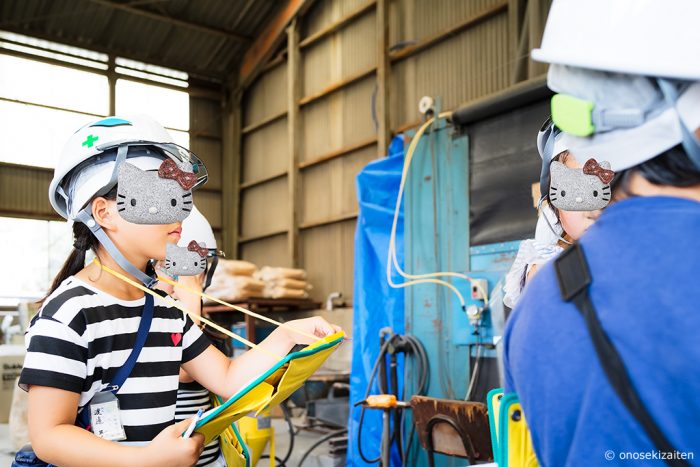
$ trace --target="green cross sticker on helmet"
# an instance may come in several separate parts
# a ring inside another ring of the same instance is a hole
[[[108,184],[117,184],[114,169],[118,147],[127,147],[126,159],[141,170],[157,170],[164,159],[170,159],[184,167],[197,166],[197,187],[207,180],[206,167],[199,158],[188,150],[177,146],[165,128],[153,119],[145,115],[134,115],[126,118],[113,116],[98,119],[81,127],[67,141],[57,160],[53,178],[49,188],[49,198],[54,209],[65,219],[74,219],[80,209],[97,193],[111,188]]]
[[[94,144],[99,138],[99,136],[95,136],[93,135],[91,133],[81,145],[90,148],[92,148]]]

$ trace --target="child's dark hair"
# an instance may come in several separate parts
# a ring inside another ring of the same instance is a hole
[[[633,174],[638,173],[649,182],[655,185],[663,185],[677,187],[686,187],[700,185],[700,171],[688,156],[682,145],[679,144],[651,159],[631,168],[617,172],[615,178],[611,184],[614,195],[621,195],[632,197],[637,195],[630,191],[630,181]]]
[[[54,279],[46,296],[41,299],[38,303],[43,303],[60,285],[64,280],[82,270],[85,266],[86,252],[91,249],[96,256],[99,242],[86,225],[81,222],[75,221],[72,226],[73,234],[73,249]],[[116,186],[102,197],[108,200],[116,200],[117,188]]]

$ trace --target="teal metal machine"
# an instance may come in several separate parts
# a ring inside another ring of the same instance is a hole
[[[470,400],[483,401],[489,384],[499,385],[497,358],[499,347],[495,346],[502,332],[504,317],[501,288],[503,278],[515,256],[520,241],[470,247],[470,177],[469,136],[460,133],[441,117],[421,139],[416,148],[407,179],[404,210],[405,222],[405,270],[411,274],[432,273],[442,271],[463,273],[475,279],[484,279],[488,285],[489,303],[484,307],[483,301],[475,299],[470,281],[456,278],[444,278],[457,288],[466,300],[467,310],[463,309],[456,294],[447,287],[434,284],[421,284],[406,288],[406,333],[416,336],[426,348],[430,364],[430,385],[428,395],[432,397],[462,400],[466,399],[472,373],[478,360],[481,367],[480,386],[473,385]],[[436,455],[436,466],[468,466],[468,460]],[[413,445],[410,465],[427,465],[426,454]],[[411,395],[411,381],[407,381],[406,393]]]

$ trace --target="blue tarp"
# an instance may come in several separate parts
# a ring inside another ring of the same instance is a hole
[[[355,239],[354,272],[354,307],[352,341],[353,350],[350,383],[351,410],[348,425],[348,445],[347,466],[362,466],[369,465],[362,460],[358,451],[358,431],[360,408],[352,408],[356,402],[364,399],[368,381],[379,349],[379,330],[384,327],[391,327],[395,333],[404,334],[404,290],[389,287],[386,278],[386,266],[391,228],[402,171],[404,151],[403,137],[399,135],[392,140],[388,157],[368,164],[357,176],[357,189],[359,205],[359,214]],[[379,454],[382,430],[381,411],[366,410],[362,430],[362,451],[367,458],[376,458]],[[402,205],[396,236],[396,246],[398,263],[403,267],[403,209]],[[397,466],[402,464],[395,448],[392,453],[392,465]],[[376,379],[371,394],[379,394]],[[402,371],[399,367],[399,378],[402,379]]]

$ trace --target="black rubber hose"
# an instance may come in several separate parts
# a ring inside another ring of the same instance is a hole
[[[347,433],[347,429],[342,429],[337,431],[330,433],[321,438],[317,441],[306,451],[302,457],[299,462],[298,467],[301,467],[304,462],[308,457],[312,451],[325,442],[333,438],[342,434]]]
[[[280,406],[288,426],[290,440],[287,452],[283,458],[281,459],[275,456],[275,461],[278,467],[286,467],[286,463],[289,459],[293,450],[295,439],[295,435],[293,423],[292,424],[290,410],[285,401]],[[259,459],[268,459],[271,457],[268,455],[262,455]]]
[[[283,413],[288,426],[290,439],[289,440],[289,446],[286,454],[283,459],[283,463],[286,463],[290,458],[293,451],[295,439],[295,433],[293,424],[291,418],[291,412],[286,402],[279,405]]]
[[[390,342],[388,339],[381,347],[378,355],[373,367],[368,383],[364,399],[368,397],[371,391],[371,387],[380,364],[385,355]],[[357,438],[358,446],[358,452],[363,461],[371,464],[379,462],[381,459],[381,455],[374,459],[370,459],[365,456],[362,450],[362,429],[365,411],[365,407],[362,406],[358,426],[358,434]]]
[[[392,335],[381,347],[371,373],[365,395],[365,399],[370,395],[371,388],[381,362],[385,358],[389,345],[391,345],[395,339],[403,340],[406,345],[410,348],[414,359],[415,370],[413,373],[419,375],[418,380],[418,387],[415,394],[422,395],[426,394],[429,387],[429,361],[425,349],[419,340],[412,336],[406,336]],[[377,463],[381,460],[381,455],[374,459],[370,459],[366,457],[362,449],[362,429],[364,420],[365,406],[361,410],[357,433],[358,443],[358,451],[363,461],[370,464]],[[410,434],[404,450],[401,453],[402,459],[407,459],[412,444],[415,431],[415,424],[412,424]],[[400,427],[394,426],[393,433],[389,436],[392,443],[402,436],[403,422]],[[404,366],[408,364],[409,352],[405,352]],[[405,388],[406,379],[404,376],[404,392]]]

